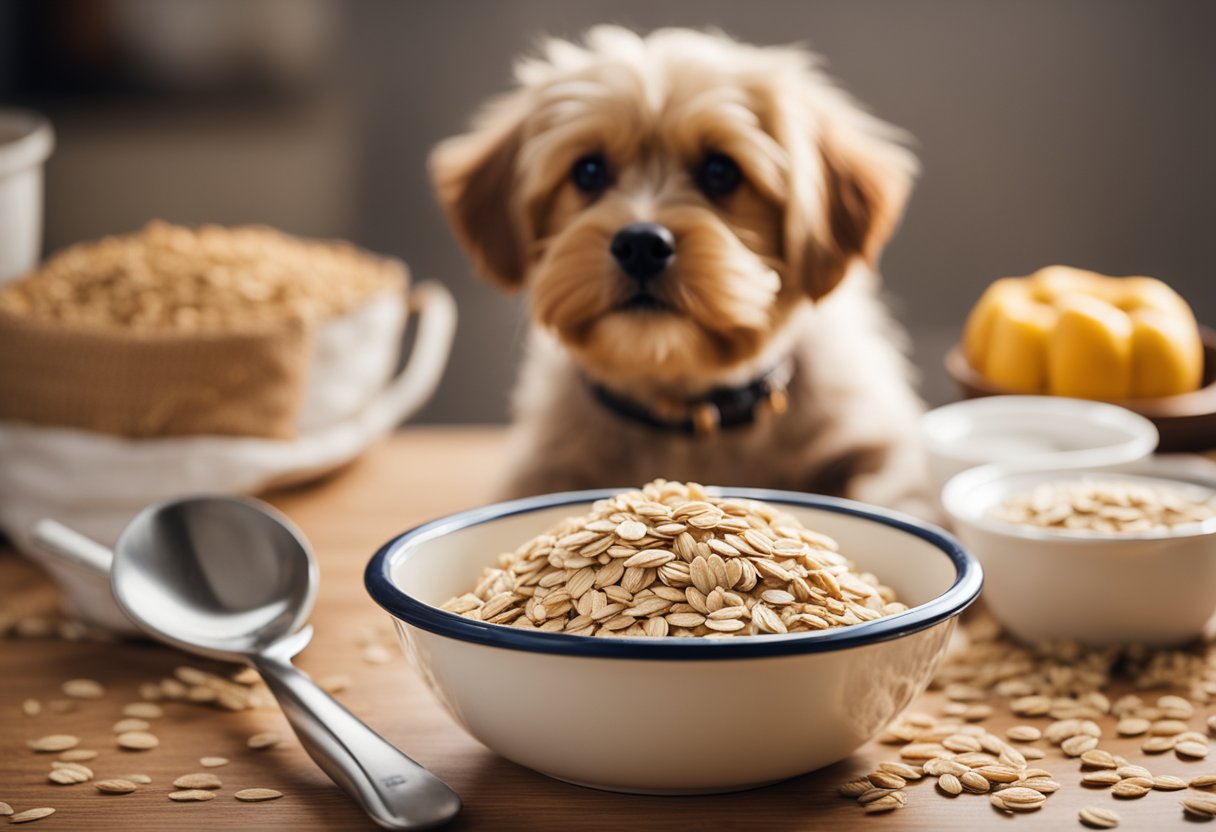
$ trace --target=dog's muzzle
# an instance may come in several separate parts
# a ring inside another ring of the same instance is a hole
[[[623,272],[643,286],[647,284],[663,272],[675,258],[675,242],[671,231],[656,222],[634,222],[620,229],[611,240],[610,250]]]

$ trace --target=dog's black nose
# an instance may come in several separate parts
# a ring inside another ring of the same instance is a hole
[[[613,237],[610,248],[612,254],[626,274],[640,282],[647,282],[660,274],[670,263],[674,257],[674,237],[666,227],[653,222],[636,222],[621,228]]]

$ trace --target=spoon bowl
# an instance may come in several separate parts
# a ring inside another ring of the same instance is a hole
[[[199,497],[150,506],[139,513],[119,536],[112,572],[113,593],[126,614],[142,627],[183,648],[220,659],[240,661],[265,649],[303,627],[314,605],[318,576],[317,564],[303,535],[282,515],[251,501],[229,497]]]

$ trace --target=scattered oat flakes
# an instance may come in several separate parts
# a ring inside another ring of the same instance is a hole
[[[40,753],[65,751],[78,745],[79,739],[75,736],[63,734],[55,734],[28,741],[27,745],[35,751]]]
[[[1182,733],[1188,730],[1187,723],[1181,720],[1175,719],[1161,719],[1151,724],[1150,733],[1155,736],[1174,736]]]
[[[233,796],[238,800],[248,802],[259,802],[277,799],[283,796],[282,793],[272,789],[260,788],[251,788],[238,791]]]
[[[1065,740],[1060,746],[1061,750],[1068,756],[1072,757],[1076,757],[1080,756],[1086,752],[1096,748],[1098,744],[1098,738],[1085,734],[1079,734]]]
[[[193,773],[178,777],[172,782],[175,788],[188,790],[195,789],[219,789],[223,785],[221,779],[216,775],[209,773]]]
[[[1187,797],[1182,800],[1182,804],[1184,811],[1192,815],[1205,819],[1216,817],[1216,798],[1206,795],[1201,796]]]
[[[1163,753],[1173,749],[1177,743],[1175,737],[1161,736],[1151,736],[1144,740],[1140,748],[1144,753],[1153,754]]]
[[[257,684],[262,681],[260,675],[253,667],[245,667],[232,676],[232,681],[239,684],[252,686]]]
[[[377,644],[373,644],[363,648],[362,655],[363,660],[369,664],[378,665],[385,664],[391,661],[391,654],[384,646]]]
[[[81,776],[73,772],[60,770],[53,770],[48,773],[48,781],[60,785],[72,785],[84,782],[88,779]]]
[[[344,674],[334,674],[319,678],[318,685],[331,694],[341,692],[347,689],[351,683],[350,677]]]
[[[1105,750],[1095,748],[1085,752],[1081,755],[1080,760],[1083,766],[1090,768],[1103,769],[1117,769],[1119,765],[1114,756]]]
[[[1156,704],[1158,709],[1163,717],[1184,720],[1189,720],[1194,714],[1194,705],[1184,697],[1170,694],[1159,697]]]
[[[1176,754],[1180,757],[1195,759],[1201,759],[1206,757],[1209,752],[1209,746],[1205,743],[1193,741],[1184,741],[1176,744],[1174,749]]]
[[[1216,785],[1216,774],[1211,773],[1196,776],[1188,782],[1188,786],[1192,788],[1201,789],[1211,788]]]
[[[1016,806],[1023,807],[1040,807],[1046,800],[1046,796],[1042,793],[1035,790],[1020,786],[1013,786],[999,791],[1002,801],[1010,808]]]
[[[1042,737],[1042,732],[1038,727],[1031,725],[1015,725],[1006,730],[1006,736],[1010,739],[1019,742],[1032,742],[1036,741]]]
[[[159,739],[154,735],[144,731],[131,731],[117,735],[116,740],[118,746],[126,750],[132,750],[136,751],[153,749],[159,745]]]
[[[1082,823],[1093,828],[1108,829],[1118,827],[1120,820],[1119,815],[1113,810],[1101,807],[1087,807],[1080,810],[1079,818]]]
[[[122,710],[123,716],[144,719],[154,719],[163,716],[163,710],[160,706],[150,702],[136,702],[126,705]]]
[[[968,722],[977,722],[982,721],[993,715],[993,707],[984,703],[969,705],[962,714],[963,719]]]
[[[1159,775],[1152,778],[1153,788],[1158,790],[1169,791],[1179,790],[1187,788],[1187,782],[1181,778],[1171,775]]]
[[[112,732],[117,734],[124,733],[131,731],[146,731],[151,727],[149,722],[142,719],[132,718],[125,718],[115,723],[111,728]]]
[[[867,778],[873,786],[877,788],[894,789],[900,789],[907,785],[907,781],[903,778],[891,772],[885,771],[880,769],[869,774]]]
[[[229,764],[229,760],[227,758],[218,756],[208,756],[200,758],[199,762],[201,766],[208,768],[212,768],[225,766]]]
[[[50,763],[52,770],[66,769],[70,769],[78,771],[91,778],[93,774],[92,770],[87,766],[82,763],[69,761],[56,760]]]
[[[1112,786],[1123,779],[1116,772],[1108,770],[1099,770],[1085,773],[1081,779],[1082,785],[1093,786]]]
[[[1117,723],[1116,730],[1119,735],[1129,737],[1142,735],[1148,732],[1151,726],[1151,722],[1143,718],[1129,716],[1122,719]]]
[[[1031,788],[1044,794],[1052,794],[1060,790],[1060,784],[1056,781],[1043,777],[1034,777],[1018,781],[1020,785]]]
[[[195,686],[189,688],[185,697],[187,701],[200,704],[214,702],[218,697],[218,692],[213,688],[206,686]]]
[[[903,808],[906,804],[906,797],[903,792],[895,792],[863,805],[863,809],[866,814],[878,814]]]
[[[951,773],[944,773],[938,777],[937,783],[937,787],[949,795],[959,795],[963,791],[963,787],[958,776]]]
[[[970,793],[976,794],[985,793],[991,790],[991,784],[987,778],[975,771],[969,771],[962,774],[959,778],[960,785]]]
[[[81,678],[68,680],[62,684],[61,689],[65,696],[77,699],[84,699],[91,700],[100,699],[105,696],[105,688],[96,680]]]
[[[11,823],[23,823],[35,821],[53,815],[56,809],[48,807],[41,807],[27,810],[13,815],[9,818]]]
[[[913,781],[922,779],[925,776],[923,770],[897,761],[886,761],[879,764],[879,770],[888,771],[901,777],[906,781]]]
[[[26,698],[22,704],[22,710],[25,715],[30,716],[34,716],[39,715],[42,711],[42,706],[39,700],[31,698]]]
[[[857,803],[866,804],[900,791],[896,789],[885,789],[872,787],[857,798]]]
[[[212,674],[190,666],[180,666],[175,669],[174,673],[175,677],[188,686],[194,686],[205,685],[212,678]]]
[[[71,785],[86,782],[94,777],[92,770],[79,764],[71,763],[59,763],[54,765],[48,776],[50,782],[62,785]]]
[[[840,786],[838,790],[842,797],[856,798],[869,791],[873,786],[867,778],[863,777],[848,781]]]
[[[148,784],[152,783],[152,778],[145,774],[125,774],[116,779],[126,780],[138,784]]]
[[[275,732],[263,732],[249,737],[247,741],[247,746],[252,749],[258,750],[272,748],[280,744],[283,741],[281,735]]]
[[[197,789],[177,791],[168,794],[169,799],[177,802],[204,801],[214,799],[215,795],[213,791]]]
[[[11,816],[14,812],[11,806],[7,802],[0,801],[0,816]]]
[[[1149,793],[1152,788],[1152,780],[1144,781],[1148,778],[1130,778],[1121,781],[1113,785],[1111,790],[1113,795],[1120,798],[1133,799],[1142,797]]]
[[[125,794],[133,792],[137,789],[137,785],[133,782],[126,779],[116,778],[96,782],[94,785],[98,791],[107,794]]]

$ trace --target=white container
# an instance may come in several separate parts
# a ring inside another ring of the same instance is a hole
[[[1129,463],[1149,456],[1158,444],[1158,433],[1151,421],[1122,407],[1100,402],[1049,396],[995,396],[961,401],[932,410],[921,418],[920,433],[928,457],[933,493],[939,495],[950,477],[971,468],[991,463],[1015,464],[1027,468],[1058,468],[1071,467],[1096,469]]]
[[[454,299],[440,283],[424,282],[411,287],[408,302],[392,300],[353,313],[352,319],[317,337],[329,346],[314,359],[310,389],[321,394],[325,409],[313,410],[313,421],[293,440],[278,440],[254,437],[196,436],[132,439],[76,429],[0,421],[0,527],[18,547],[49,572],[63,589],[65,611],[75,618],[123,634],[137,634],[113,601],[106,577],[42,549],[32,538],[38,520],[53,519],[105,546],[112,546],[128,521],[149,504],[198,493],[252,493],[305,481],[350,462],[423,406],[439,384],[453,341],[457,315]],[[408,309],[417,314],[417,331],[407,363],[398,375],[383,380],[401,352],[399,319]],[[351,365],[362,357],[368,366],[356,369]],[[369,382],[378,380],[379,387],[369,392]]]
[[[832,536],[859,568],[875,572],[914,608],[904,613],[853,626],[811,633],[738,637],[730,639],[581,637],[487,624],[443,611],[434,606],[469,589],[485,565],[564,518],[582,513],[610,491],[557,494],[489,506],[433,521],[391,541],[372,559],[365,576],[369,592],[393,617],[411,662],[449,712],[468,732],[504,757],[558,779],[606,790],[659,794],[686,794],[741,790],[792,777],[839,761],[873,737],[926,688],[953,632],[957,615],[978,596],[983,578],[977,563],[943,532],[907,516],[843,500],[788,492],[724,488],[720,494],[776,503],[812,528]]]
[[[1122,473],[1082,471],[1070,468],[1030,471],[993,465],[976,468],[953,477],[943,492],[943,504],[965,546],[982,562],[986,577],[984,600],[995,617],[1016,636],[1030,642],[1068,639],[1092,645],[1141,644],[1156,646],[1182,643],[1199,635],[1216,608],[1216,520],[1180,529],[1131,534],[1086,534],[1057,532],[1038,527],[1012,524],[989,518],[989,511],[1012,495],[1028,492],[1042,483],[1075,479],[1134,481],[1167,486],[1202,499],[1210,498],[1216,488],[1216,477],[1202,487],[1190,482]]]
[[[49,121],[34,112],[19,110],[0,110],[0,284],[34,268],[39,260],[42,243],[43,211],[43,165],[54,147],[54,134]]]

